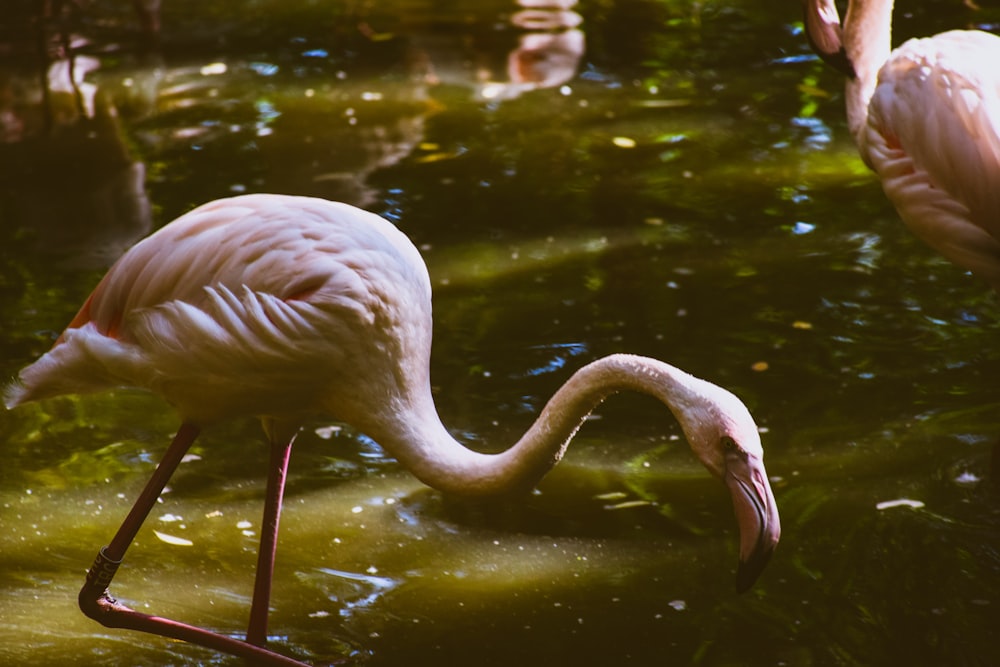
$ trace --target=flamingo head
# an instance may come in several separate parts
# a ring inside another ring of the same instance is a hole
[[[729,391],[710,383],[690,377],[688,387],[691,392],[675,412],[693,451],[710,473],[724,482],[730,492],[739,528],[739,564],[737,570],[736,585],[738,592],[744,592],[752,586],[768,563],[780,537],[780,522],[775,500],[763,462],[763,451],[757,426],[745,405]]]

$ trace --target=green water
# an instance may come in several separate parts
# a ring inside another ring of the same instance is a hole
[[[911,237],[854,151],[844,124],[840,79],[812,59],[798,29],[798,3],[583,0],[572,15],[525,17],[512,2],[202,2],[165,1],[159,41],[140,34],[129,4],[98,1],[64,21],[89,64],[82,88],[40,93],[35,27],[27,7],[0,23],[0,312],[0,374],[9,377],[49,347],[113,259],[136,240],[197,204],[244,191],[307,194],[348,201],[389,217],[422,248],[435,288],[434,386],[442,419],[470,447],[492,451],[512,444],[573,368],[618,350],[656,356],[732,389],[747,402],[760,426],[783,526],[782,542],[756,587],[735,594],[736,533],[727,493],[693,459],[669,413],[649,398],[622,395],[604,404],[536,494],[500,504],[473,504],[443,497],[419,484],[363,435],[322,420],[310,425],[293,454],[272,602],[271,644],[281,652],[315,664],[414,665],[991,665],[1000,663],[1000,489],[990,471],[991,452],[1000,435],[1000,308],[994,294]],[[156,637],[102,628],[79,613],[74,598],[95,552],[111,537],[178,425],[168,407],[145,393],[125,390],[82,398],[70,396],[0,414],[0,663],[14,665],[237,665],[235,659]],[[198,442],[132,547],[113,593],[139,609],[238,635],[246,629],[267,456],[257,424],[247,421],[214,426]],[[997,29],[1000,8],[937,0],[897,8],[897,38],[974,25]],[[517,61],[550,75],[541,86],[512,83],[509,54],[535,39],[546,47]],[[903,498],[921,506],[879,506]]]

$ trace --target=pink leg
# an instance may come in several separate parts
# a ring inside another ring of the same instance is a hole
[[[85,601],[94,599],[106,593],[106,589],[126,552],[165,486],[199,433],[199,427],[185,423],[180,428],[155,471],[109,545],[101,549],[94,564],[88,573],[86,582],[80,593],[80,603],[82,608]]]
[[[261,535],[253,598],[247,634],[247,642],[257,646],[265,646],[267,637],[267,627],[271,586],[282,502],[291,449],[295,438],[294,434],[281,444],[271,443],[271,449],[264,511],[261,529]]]
[[[89,617],[107,627],[137,630],[189,642],[219,651],[246,658],[259,664],[306,667],[304,664],[255,645],[173,620],[140,613],[120,603],[110,595],[107,589],[123,559],[125,553],[168,481],[199,433],[198,426],[186,423],[182,425],[160,463],[109,545],[101,549],[88,573],[78,598],[81,610]]]

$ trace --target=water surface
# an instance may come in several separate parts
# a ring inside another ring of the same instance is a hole
[[[316,420],[295,446],[277,565],[270,642],[283,653],[317,664],[624,665],[988,665],[1000,662],[1000,495],[989,462],[1000,432],[995,378],[1000,370],[998,303],[984,285],[936,256],[909,235],[854,151],[844,123],[840,79],[809,56],[795,3],[584,1],[569,10],[526,14],[514,2],[171,2],[163,3],[160,34],[144,33],[130,7],[100,1],[62,21],[76,54],[72,87],[58,22],[48,23],[52,59],[40,59],[28,8],[4,25],[0,152],[0,369],[7,378],[48,348],[113,259],[135,241],[198,203],[247,191],[305,194],[347,201],[389,217],[422,248],[435,288],[434,385],[442,419],[468,446],[493,452],[515,441],[558,385],[585,362],[614,351],[652,355],[730,388],[744,399],[759,422],[784,530],[775,558],[751,592],[735,594],[736,533],[727,493],[693,459],[668,411],[646,397],[618,396],[603,405],[580,433],[564,462],[527,499],[475,504],[442,497],[414,480],[372,441],[342,425]],[[0,591],[0,663],[25,665],[162,665],[239,664],[195,646],[99,627],[76,610],[75,595],[96,550],[110,538],[178,425],[169,407],[142,392],[123,390],[94,396],[62,398],[0,414]],[[249,607],[266,457],[259,427],[249,419],[207,430],[138,537],[114,586],[115,595],[144,610],[240,635]],[[897,10],[897,38],[958,27],[1000,25],[1000,10],[941,0]],[[48,67],[49,93],[38,84]]]

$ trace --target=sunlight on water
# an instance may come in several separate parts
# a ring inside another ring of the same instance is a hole
[[[516,441],[556,388],[584,363],[614,351],[653,355],[729,388],[746,401],[760,427],[783,528],[781,545],[753,590],[734,593],[737,535],[728,495],[691,454],[671,413],[649,399],[615,395],[588,419],[564,460],[530,495],[488,502],[449,499],[417,482],[364,433],[317,418],[295,445],[279,544],[268,642],[279,652],[313,664],[638,665],[991,665],[1000,662],[995,639],[1000,601],[1000,531],[997,300],[982,284],[938,257],[909,234],[858,156],[845,129],[840,79],[810,54],[796,6],[661,0],[448,3],[166,2],[157,17],[136,15],[131,4],[96,1],[40,24],[30,7],[12,10],[0,40],[7,59],[0,67],[0,367],[8,377],[49,348],[112,261],[134,242],[196,204],[235,194],[278,191],[346,201],[382,214],[410,236],[427,261],[435,294],[433,389],[445,425],[472,448],[495,452]],[[59,399],[0,413],[0,596],[0,665],[231,665],[238,660],[160,637],[104,628],[81,615],[75,600],[88,566],[117,528],[178,426],[170,407],[140,391],[124,390]],[[208,428],[170,482],[125,559],[112,593],[135,608],[242,637],[248,621],[267,463],[260,426],[248,420]],[[1000,26],[997,9],[936,1],[897,12],[897,38],[969,25]],[[44,26],[51,46],[43,63],[34,26]],[[67,42],[81,55],[70,67]]]

